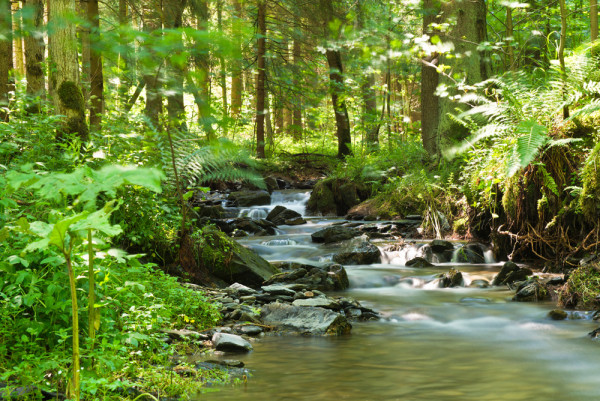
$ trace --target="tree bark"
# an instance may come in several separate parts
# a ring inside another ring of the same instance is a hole
[[[421,132],[423,147],[430,155],[438,155],[438,145],[437,130],[439,119],[439,97],[435,95],[439,80],[439,74],[436,69],[439,62],[439,54],[434,53],[425,57],[421,65]],[[431,37],[434,33],[431,28],[432,24],[439,22],[439,14],[440,10],[436,0],[424,0],[423,28],[423,32]]]
[[[44,9],[43,0],[25,0],[25,7],[29,8],[32,18],[27,22],[28,28],[28,34],[25,38],[25,50],[27,89],[27,94],[33,97],[45,98],[45,81],[43,65],[45,50],[45,44],[42,29],[43,23]],[[34,101],[33,107],[30,107],[30,111],[39,111],[39,104]]]
[[[174,62],[172,57],[169,66],[169,78],[167,81],[168,88],[167,103],[167,112],[169,120],[169,126],[186,131],[187,127],[185,120],[184,89],[184,70],[187,63]],[[163,1],[163,5],[165,20],[165,29],[177,29],[182,27],[182,20],[183,14],[186,4],[186,0],[170,0],[168,1]],[[183,40],[181,34],[178,32],[175,55],[180,54],[183,47]]]
[[[506,7],[506,37],[511,38],[511,42],[509,42],[507,50],[508,50],[509,66],[510,71],[514,71],[516,67],[515,63],[514,54],[514,48],[512,44],[514,39],[513,34],[514,36],[513,25],[512,13],[512,9],[509,4]]]
[[[94,49],[94,46],[98,44],[100,32],[98,0],[87,0],[88,12],[88,21],[91,27],[90,36],[90,65],[89,69],[90,73],[90,126],[91,130],[98,132],[100,130],[102,119],[102,115],[104,111],[104,97],[103,93],[104,85],[102,58],[100,52]]]
[[[256,83],[256,146],[257,158],[265,158],[265,103],[266,59],[266,13],[267,7],[266,0],[258,0],[258,12],[257,21],[258,27],[257,50],[257,59],[258,59]]]
[[[227,85],[227,76],[225,59],[220,53],[219,58],[220,69],[219,76],[222,99],[222,125],[224,136],[227,136],[228,114],[228,108]],[[223,15],[223,0],[218,0],[217,5],[217,20],[218,28],[219,32],[223,33],[223,25],[222,21]]]
[[[58,135],[60,139],[63,134],[76,134],[83,142],[89,138],[89,132],[85,118],[84,98],[80,87],[76,32],[75,24],[70,19],[76,12],[75,0],[52,0],[49,4],[50,21],[53,28],[49,48],[52,72],[50,82],[53,89],[53,95],[52,99],[56,114],[64,116],[63,125]]]
[[[374,88],[375,82],[375,73],[372,71],[368,71],[363,78],[361,86],[361,92],[364,108],[361,118],[366,135],[367,149],[371,151],[378,149],[379,137],[379,127],[377,115],[377,99],[376,92]],[[360,0],[357,4],[357,28],[361,30],[365,29],[365,0]],[[389,39],[385,41],[389,43]]]
[[[0,121],[8,121],[9,117],[9,113],[7,112],[9,104],[9,93],[10,89],[9,74],[12,67],[12,21],[11,4],[9,0],[0,0],[0,29],[4,32],[10,33],[5,40],[0,40]]]
[[[329,68],[330,84],[331,97],[335,115],[338,143],[338,152],[337,157],[341,159],[352,154],[350,146],[351,142],[351,134],[348,114],[346,104],[343,98],[345,92],[343,78],[343,69],[340,51],[330,49],[326,51],[326,55]]]
[[[145,116],[155,129],[160,129],[160,116],[162,113],[163,105],[162,107],[163,99],[161,94],[162,78],[161,80],[163,62],[154,55],[152,57],[151,67],[145,66],[144,77],[146,92],[146,102],[144,112]],[[160,29],[162,28],[160,12],[160,9],[155,1],[147,0],[144,5],[145,5],[143,20],[143,28],[145,32],[151,36],[157,37],[161,35]],[[152,53],[152,49],[148,50]]]
[[[196,54],[194,60],[198,77],[199,95],[195,97],[199,115],[198,123],[205,132],[207,140],[213,140],[215,136],[214,131],[212,127],[213,121],[211,103],[211,90],[210,71],[211,69],[208,44],[202,41],[196,43],[195,48]],[[209,11],[208,4],[206,0],[190,2],[197,20],[197,29],[204,31],[208,29],[209,17]]]
[[[292,50],[293,63],[296,70],[293,79],[293,84],[296,94],[294,97],[294,102],[292,108],[292,120],[293,138],[296,140],[301,140],[303,133],[302,110],[302,95],[300,89],[300,77],[302,76],[301,72],[301,62],[302,52],[300,40],[294,39]]]
[[[599,24],[598,21],[598,0],[589,0],[590,8],[590,37],[592,43],[598,39]],[[594,46],[592,46],[592,54],[594,55],[598,52],[594,50]]]
[[[233,118],[238,118],[241,112],[243,100],[243,80],[241,60],[236,58],[233,62],[231,86],[231,114]],[[237,0],[233,0],[234,14],[234,18],[232,18],[233,27],[232,32],[234,36],[239,35],[240,31],[237,26],[236,18],[239,19],[242,15],[242,8],[240,2]]]
[[[14,34],[13,37],[14,65],[14,70],[21,75],[25,75],[24,49],[23,38],[21,34]],[[12,9],[13,15],[12,20],[13,28],[13,32],[17,33],[22,31],[22,22],[20,12],[19,1],[13,1],[12,4]]]
[[[558,55],[563,83],[563,98],[566,98],[566,69],[564,55],[564,51],[566,42],[567,24],[567,15],[566,4],[565,0],[559,0],[560,11],[561,19],[561,27],[559,48],[558,51]],[[569,108],[566,104],[563,108],[563,115],[564,119],[569,118]]]

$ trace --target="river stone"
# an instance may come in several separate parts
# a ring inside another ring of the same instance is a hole
[[[284,224],[293,226],[298,225],[302,225],[307,223],[307,222],[304,218],[300,216],[301,217],[297,217],[290,219],[286,219],[284,222]]]
[[[558,309],[554,309],[548,313],[548,317],[549,317],[553,320],[563,320],[567,319],[568,315],[564,310]]]
[[[341,306],[338,302],[333,299],[325,297],[313,297],[315,298],[301,299],[297,299],[291,304],[295,306],[308,307],[318,307],[335,310],[340,310]]]
[[[455,256],[457,258],[453,262],[461,263],[476,264],[480,264],[485,262],[484,253],[484,245],[477,243],[469,243],[458,249]]]
[[[514,282],[527,280],[525,279],[533,273],[529,268],[521,268],[513,262],[509,261],[503,264],[503,266],[498,274],[494,278],[491,284],[495,286],[504,285],[509,285],[514,283]]]
[[[433,267],[434,265],[426,260],[425,258],[421,257],[416,257],[406,262],[405,266],[410,267],[422,268],[427,267]]]
[[[264,330],[260,327],[255,325],[244,325],[240,326],[235,326],[235,330],[239,333],[251,336],[255,336],[260,335],[263,331]]]
[[[312,241],[318,243],[327,243],[325,244],[351,239],[362,234],[356,228],[337,226],[331,226],[315,232],[311,236]]]
[[[451,242],[443,240],[437,239],[435,239],[429,244],[431,248],[434,253],[442,253],[447,250],[453,250],[454,246]]]
[[[293,287],[294,290],[302,291],[306,289],[314,290],[331,291],[346,290],[349,286],[349,280],[346,271],[343,266],[338,264],[320,265],[314,265],[295,263],[285,263],[279,266],[284,272],[272,276],[263,284],[267,285],[281,283],[303,285],[303,287]]]
[[[366,265],[376,263],[381,263],[381,254],[378,247],[364,240],[357,245],[353,246],[348,250],[334,255],[333,260],[334,262],[345,265]]]
[[[240,336],[234,334],[230,334],[218,332],[213,335],[212,340],[214,346],[216,350],[220,351],[231,352],[247,352],[252,350],[252,345],[246,340]]]
[[[257,291],[253,289],[242,284],[236,282],[225,289],[229,293],[235,294],[238,296],[252,295],[257,293]]]
[[[312,335],[337,335],[348,334],[352,327],[345,316],[324,308],[307,306],[303,307],[278,303],[271,303],[262,307],[261,313],[261,317],[264,323],[268,325],[275,326],[285,331],[289,331]]]
[[[271,195],[266,191],[239,191],[230,193],[228,200],[232,202],[236,205],[240,207],[245,207],[267,205],[271,204]]]
[[[241,245],[216,229],[209,230],[204,229],[204,242],[205,246],[201,249],[199,257],[211,274],[228,283],[239,283],[251,287],[258,287],[265,280],[280,271],[255,252]]]
[[[272,285],[262,286],[261,288],[264,292],[268,293],[273,296],[277,295],[292,296],[292,298],[295,294],[297,292],[289,287],[291,286],[279,284],[274,284]]]
[[[276,225],[280,225],[285,224],[286,220],[290,220],[303,217],[297,212],[293,210],[285,208],[284,206],[278,205],[267,215],[266,220],[270,221]]]
[[[450,271],[442,276],[440,282],[440,287],[444,288],[457,287],[463,286],[464,282],[463,277],[461,272],[457,270],[452,268]]]
[[[546,299],[549,295],[547,290],[541,283],[534,279],[532,280],[526,281],[520,284],[514,297],[513,296],[513,301],[522,302],[529,302],[540,301]]]

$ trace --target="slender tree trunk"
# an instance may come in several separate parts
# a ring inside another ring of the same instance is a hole
[[[589,0],[590,8],[590,37],[592,43],[598,39],[599,24],[598,21],[598,0]],[[592,54],[595,56],[596,52],[593,45],[592,50]]]
[[[559,46],[558,55],[563,83],[563,98],[567,97],[566,96],[566,69],[564,57],[564,52],[566,40],[567,24],[567,15],[566,4],[565,0],[559,0],[560,11],[561,19],[561,24],[560,41]],[[563,108],[563,116],[565,119],[569,118],[569,109],[566,104]]]
[[[144,113],[146,117],[155,129],[160,129],[160,116],[162,113],[163,105],[162,107],[163,99],[161,94],[162,78],[161,80],[163,61],[154,55],[151,57],[153,69],[146,65],[143,78],[145,82],[146,94],[146,101]],[[162,28],[160,12],[160,8],[157,8],[157,3],[151,0],[147,0],[145,4],[143,28],[145,32],[152,37],[158,37],[161,35],[160,30]],[[150,43],[149,50],[152,52]]]
[[[119,72],[119,81],[117,91],[120,105],[122,106],[127,105],[128,94],[133,82],[135,82],[135,77],[132,79],[128,77],[129,69],[134,67],[131,62],[130,55],[127,46],[128,46],[127,39],[125,32],[121,31],[119,35],[119,43],[120,47],[117,64]],[[129,25],[127,0],[119,0],[118,21],[119,21],[120,29],[122,30]]]
[[[301,76],[300,72],[301,52],[301,45],[300,40],[294,39],[292,50],[293,62],[296,72],[293,79],[293,85],[296,91],[296,95],[294,97],[294,102],[292,108],[292,122],[293,136],[295,140],[301,140],[303,132],[302,113],[302,95],[299,90],[300,85],[300,81],[299,77]]]
[[[234,59],[233,62],[231,86],[231,116],[236,119],[240,116],[243,100],[243,77],[241,61],[240,59]],[[234,14],[234,18],[232,18],[232,32],[235,37],[241,34],[237,22],[242,16],[242,8],[239,0],[233,0]]]
[[[13,39],[14,62],[14,66],[15,72],[19,72],[19,75],[25,75],[24,47],[23,37],[20,33],[22,30],[22,24],[21,15],[19,14],[20,10],[19,1],[13,1],[12,6],[13,18],[12,16],[13,32],[14,32]]]
[[[91,28],[90,37],[90,44],[92,48],[90,50],[90,129],[97,132],[101,129],[102,115],[104,111],[104,88],[103,67],[101,54],[93,48],[99,41],[100,28],[99,19],[100,19],[98,5],[98,0],[88,0],[88,19]]]
[[[212,125],[214,121],[213,120],[211,104],[211,86],[210,73],[211,69],[208,44],[202,41],[195,44],[196,55],[194,61],[198,78],[197,86],[199,87],[199,96],[195,97],[199,115],[198,121],[200,125],[205,133],[208,140],[214,139],[215,135]],[[191,2],[194,14],[197,18],[197,29],[203,31],[208,30],[209,14],[208,2],[204,0]]]
[[[439,80],[439,74],[436,69],[439,62],[439,54],[434,53],[425,57],[421,65],[421,132],[423,147],[430,155],[438,155],[438,145],[437,128],[439,120],[439,97],[435,95]],[[433,36],[431,25],[439,21],[439,8],[434,0],[424,0],[423,33]]]
[[[256,120],[257,158],[265,158],[265,98],[266,94],[265,90],[266,72],[266,36],[267,32],[266,25],[266,13],[267,7],[266,0],[258,0],[258,13],[257,22],[258,26],[257,55],[258,63],[257,68],[258,70],[256,80]]]
[[[80,79],[81,87],[84,98],[84,103],[86,107],[88,106],[90,93],[89,89],[90,83],[90,49],[91,51],[90,42],[90,27],[84,24],[85,25],[78,25],[76,29],[78,39],[80,43],[81,53],[81,72]],[[79,18],[83,20],[88,19],[88,11],[87,0],[76,0],[77,9]]]
[[[351,136],[349,118],[345,101],[343,98],[345,92],[343,78],[343,69],[340,51],[328,49],[326,55],[329,68],[331,98],[335,116],[338,142],[338,158],[343,159],[345,156],[353,154],[350,147],[351,141]]]
[[[75,0],[52,0],[49,4],[50,21],[53,27],[49,50],[52,72],[50,81],[53,88],[53,103],[56,114],[66,116],[59,137],[64,133],[69,134],[77,134],[82,141],[88,140],[89,132],[85,118],[84,98],[80,87],[76,32],[75,24],[70,19],[76,12]]]
[[[0,29],[8,34],[5,40],[0,40],[0,121],[8,121],[9,115],[7,111],[9,104],[9,95],[10,87],[9,76],[12,65],[12,21],[11,4],[9,0],[0,0]]]
[[[227,70],[226,66],[225,59],[222,55],[219,55],[219,62],[220,66],[219,79],[221,91],[222,99],[222,124],[224,136],[227,136],[228,105],[227,90]],[[222,14],[223,12],[223,0],[218,0],[217,5],[217,18],[218,28],[219,32],[223,32]]]
[[[168,88],[167,103],[167,109],[169,120],[169,126],[183,130],[187,130],[185,119],[184,92],[184,70],[187,63],[187,59],[186,62],[179,62],[169,61],[169,78],[167,81]],[[186,0],[170,0],[168,1],[163,1],[163,6],[165,18],[165,29],[177,29],[182,27],[182,20],[183,14],[186,4]],[[177,34],[176,49],[175,51],[176,55],[182,54],[180,49],[183,49],[183,40],[181,34]]]
[[[516,67],[515,63],[514,54],[514,48],[512,44],[514,40],[513,22],[512,15],[512,9],[509,4],[506,7],[506,37],[512,40],[509,42],[507,50],[508,50],[509,62],[509,70],[514,71]]]
[[[375,82],[375,73],[372,71],[368,71],[362,79],[361,92],[364,108],[361,118],[366,135],[367,148],[370,152],[378,148],[379,137],[379,125],[377,122],[377,99],[376,92],[374,88]],[[361,30],[365,29],[365,0],[360,0],[357,4],[357,29]],[[385,42],[389,43],[389,37],[387,37]]]
[[[29,27],[28,34],[25,38],[25,54],[26,66],[27,94],[34,97],[44,98],[45,94],[45,81],[43,65],[44,60],[45,48],[42,29],[43,23],[44,9],[43,0],[26,0],[25,5],[28,9],[32,18],[26,23]],[[28,109],[39,112],[39,105],[37,102]]]

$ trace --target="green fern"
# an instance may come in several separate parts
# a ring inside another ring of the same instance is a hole
[[[515,147],[507,165],[507,176],[511,177],[519,170],[528,166],[535,158],[543,147],[549,141],[547,128],[539,124],[536,121],[528,120],[522,122],[517,126],[515,131],[519,136]]]

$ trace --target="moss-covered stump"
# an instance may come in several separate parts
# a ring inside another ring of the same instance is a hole
[[[316,184],[307,205],[307,211],[312,214],[318,214],[326,216],[343,216],[352,208],[368,198],[370,191],[366,185],[359,183],[350,182],[343,179],[335,179],[331,178],[320,181]]]
[[[277,268],[261,257],[253,251],[239,244],[224,233],[213,227],[208,226],[196,234],[194,251],[197,261],[199,267],[207,270],[212,275],[230,284],[237,282],[254,288],[259,287],[262,283],[273,275],[279,272]]]

